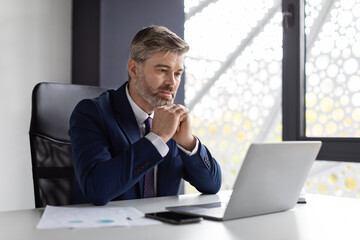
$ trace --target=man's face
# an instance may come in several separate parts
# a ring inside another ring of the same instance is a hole
[[[136,80],[135,87],[137,93],[145,99],[149,103],[154,107],[157,107],[173,103],[176,95],[177,90],[179,86],[182,74],[184,70],[183,65],[183,55],[177,55],[176,53],[164,51],[160,51],[150,56],[144,63],[139,63],[138,76]]]

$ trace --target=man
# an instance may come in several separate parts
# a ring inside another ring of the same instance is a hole
[[[112,200],[131,199],[137,198],[174,195],[178,194],[182,177],[202,193],[216,193],[221,187],[221,172],[220,167],[208,150],[197,138],[192,135],[188,109],[181,105],[173,103],[184,69],[184,55],[190,47],[182,39],[166,28],[161,26],[150,26],[137,33],[132,42],[128,64],[128,82],[116,90],[110,90],[105,92],[97,98],[82,100],[75,108],[71,116],[69,133],[71,142],[76,180],[74,186],[73,203],[83,203],[90,202],[97,205],[103,205]]]

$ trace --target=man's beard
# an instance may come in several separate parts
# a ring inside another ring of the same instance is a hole
[[[161,85],[157,91],[150,86],[146,83],[144,74],[143,73],[142,69],[140,69],[137,81],[135,85],[135,88],[140,95],[148,102],[152,105],[152,106],[157,107],[163,106],[168,104],[172,104],[176,95],[176,93],[174,93],[173,98],[170,99],[165,97],[158,96],[157,94],[162,91],[166,91],[173,92],[173,87],[172,87],[168,85]]]

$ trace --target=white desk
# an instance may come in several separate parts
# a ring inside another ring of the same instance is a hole
[[[0,240],[15,240],[19,239],[34,240],[54,240],[58,239],[75,240],[84,239],[88,240],[123,239],[152,239],[156,240],[167,239],[172,240],[181,239],[185,240],[194,239],[215,239],[219,240],[234,239],[249,239],[270,240],[274,239],[305,240],[328,240],[332,239],[341,240],[360,239],[360,200],[316,195],[307,194],[308,203],[299,205],[290,211],[223,222],[203,220],[202,222],[188,225],[173,225],[167,224],[151,226],[142,226],[125,228],[121,227],[90,229],[63,229],[37,230],[35,227],[41,216],[43,209],[34,209],[4,212],[0,212]],[[223,192],[216,195],[186,195],[167,197],[111,202],[106,206],[132,206],[145,213],[164,210],[166,206],[201,203],[217,201],[227,194]]]

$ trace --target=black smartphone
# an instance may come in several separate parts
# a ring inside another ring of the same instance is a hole
[[[200,217],[187,215],[185,214],[178,213],[167,211],[163,211],[165,212],[159,212],[147,213],[146,212],[145,217],[156,219],[165,222],[173,224],[178,224],[193,223],[201,221],[203,219]]]

